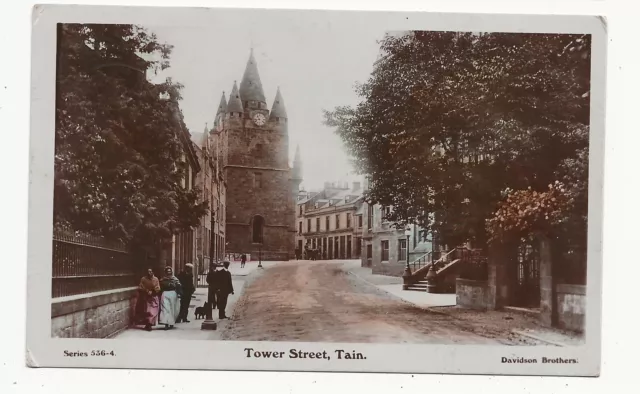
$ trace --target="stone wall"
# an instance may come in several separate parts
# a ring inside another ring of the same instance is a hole
[[[575,331],[584,331],[586,308],[586,286],[578,285],[559,284],[556,286],[558,319],[558,327]]]
[[[456,305],[467,308],[484,310],[490,308],[491,304],[491,295],[489,289],[488,281],[480,281],[458,278],[456,281]]]
[[[107,338],[127,328],[131,325],[137,299],[135,286],[128,288],[53,299],[51,313],[52,313],[51,334],[52,338]]]
[[[372,273],[374,274],[392,276],[400,277],[403,275],[406,264],[402,263],[392,262],[382,262],[374,258],[372,261]]]

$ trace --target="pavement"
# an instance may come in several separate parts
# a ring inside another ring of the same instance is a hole
[[[433,294],[425,292],[403,290],[402,285],[403,281],[401,277],[394,277],[383,275],[378,275],[371,273],[372,269],[368,267],[360,267],[360,260],[351,260],[343,262],[343,266],[346,271],[364,281],[386,292],[422,308],[456,306],[456,294]]]
[[[217,330],[201,330],[201,325],[204,319],[200,319],[196,320],[194,314],[196,307],[203,305],[207,298],[208,288],[197,288],[191,302],[188,317],[189,323],[180,323],[176,324],[174,329],[168,330],[164,330],[162,325],[156,325],[151,332],[143,330],[142,326],[130,328],[122,332],[114,338],[117,339],[141,339],[146,338],[157,339],[168,338],[166,339],[195,340],[220,340],[221,331],[229,324],[230,319],[218,320],[218,310],[213,310],[213,315],[214,319],[218,324]],[[232,318],[235,305],[238,300],[244,291],[246,280],[240,277],[232,279],[235,294],[229,296],[226,310],[226,314]]]

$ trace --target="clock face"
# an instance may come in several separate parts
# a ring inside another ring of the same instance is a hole
[[[259,126],[263,126],[266,122],[266,118],[265,115],[261,113],[258,113],[253,116],[253,120],[255,124]]]

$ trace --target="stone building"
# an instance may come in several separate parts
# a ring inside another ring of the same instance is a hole
[[[393,208],[390,206],[372,205],[365,202],[362,207],[364,224],[362,230],[363,253],[361,258],[362,266],[371,267],[372,273],[393,276],[402,276],[407,263],[407,256],[410,262],[419,258],[432,250],[432,241],[426,232],[417,225],[411,225],[408,229],[398,229],[386,218]]]
[[[192,133],[192,140],[196,147],[196,152],[201,169],[196,179],[196,185],[201,191],[201,201],[209,202],[209,212],[203,217],[197,230],[196,245],[196,253],[199,272],[204,272],[210,260],[219,261],[223,259],[225,254],[225,216],[226,184],[222,175],[222,169],[219,164],[221,151],[219,144],[218,134],[212,133],[206,126],[203,133]]]
[[[257,64],[252,50],[240,86],[235,81],[227,102],[224,92],[215,117],[213,133],[220,149],[220,166],[223,179],[226,183],[225,226],[226,253],[246,253],[264,260],[287,260],[294,257],[295,223],[295,204],[301,179],[301,172],[299,168],[289,166],[289,149],[288,118],[283,97],[279,88],[269,112],[258,71]]]
[[[319,250],[319,259],[352,259],[359,258],[361,253],[361,243],[358,235],[363,224],[362,215],[358,215],[359,210],[363,203],[361,182],[354,182],[350,187],[349,183],[326,183],[322,191],[304,196],[298,200],[296,209],[297,227],[296,248],[304,250],[305,247]]]

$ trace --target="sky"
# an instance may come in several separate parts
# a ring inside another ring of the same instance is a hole
[[[289,119],[290,162],[292,163],[296,146],[299,145],[303,164],[303,186],[307,191],[321,188],[325,181],[354,180],[353,170],[341,140],[332,129],[323,125],[323,109],[331,110],[337,106],[358,104],[359,100],[354,90],[354,84],[368,79],[379,53],[379,41],[386,33],[375,26],[360,24],[353,19],[331,20],[295,18],[275,14],[267,19],[255,14],[242,19],[214,18],[210,26],[145,26],[152,32],[156,33],[158,40],[174,46],[170,61],[171,67],[153,78],[159,81],[169,77],[184,85],[181,107],[189,130],[203,132],[206,123],[211,127],[222,92],[228,97],[235,80],[240,83],[252,46],[254,51],[269,110],[272,105],[278,86],[281,90]]]

